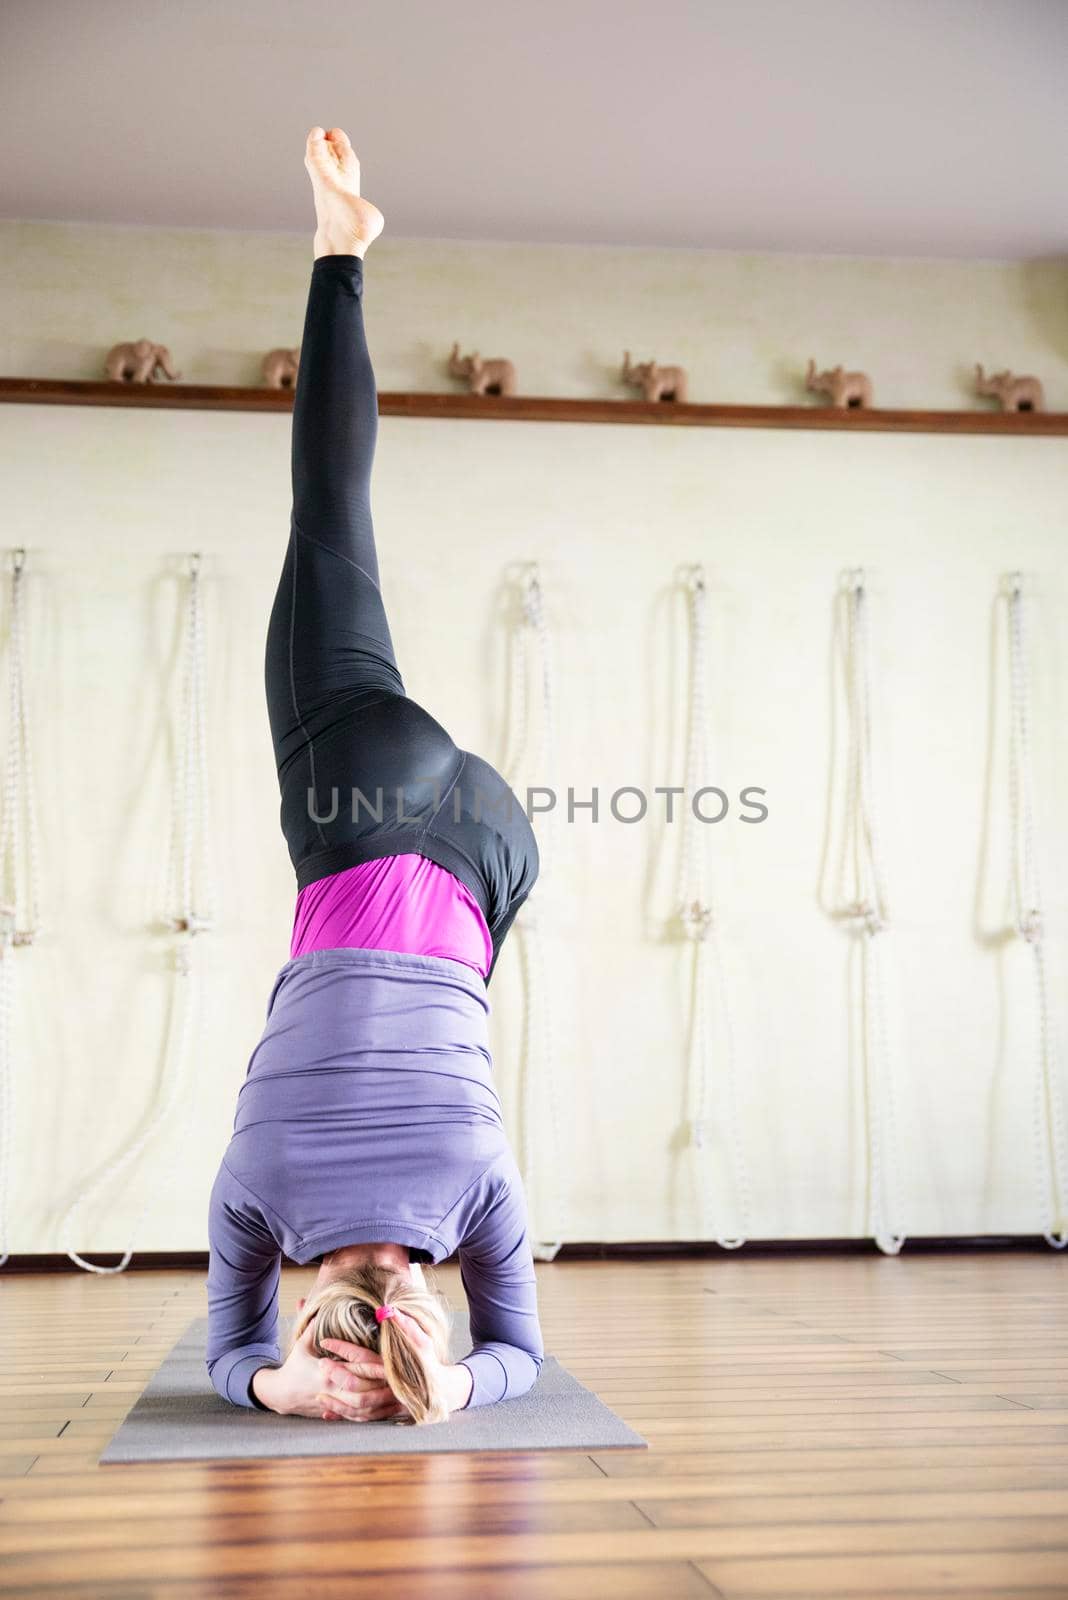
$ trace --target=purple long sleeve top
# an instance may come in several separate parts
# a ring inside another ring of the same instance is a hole
[[[536,1380],[544,1354],[522,1180],[507,1139],[493,1077],[487,1027],[489,1005],[483,981],[472,968],[449,958],[367,949],[335,949],[310,952],[283,965],[271,993],[265,1030],[252,1055],[238,1099],[233,1134],[219,1168],[210,1198],[207,1368],[216,1391],[234,1404],[255,1406],[249,1384],[258,1367],[280,1363],[278,1298],[282,1253],[302,1265],[343,1244],[390,1240],[423,1252],[435,1264],[456,1252],[469,1308],[473,1350],[461,1360],[474,1379],[468,1407],[524,1394]]]

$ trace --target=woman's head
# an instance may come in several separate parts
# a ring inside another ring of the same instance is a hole
[[[311,1325],[315,1355],[336,1359],[335,1353],[322,1346],[322,1339],[340,1339],[362,1346],[380,1356],[390,1388],[410,1414],[413,1424],[445,1420],[449,1412],[443,1396],[436,1392],[435,1365],[427,1363],[397,1318],[376,1319],[376,1309],[388,1303],[417,1321],[430,1337],[438,1363],[445,1365],[449,1362],[449,1309],[447,1300],[432,1284],[415,1281],[407,1270],[397,1265],[369,1262],[340,1269],[324,1284],[319,1285],[299,1308],[291,1339],[291,1349]]]

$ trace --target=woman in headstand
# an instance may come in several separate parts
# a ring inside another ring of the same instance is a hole
[[[505,935],[538,875],[537,848],[527,817],[504,780],[482,759],[458,749],[443,728],[405,693],[382,603],[368,486],[377,430],[377,396],[362,321],[363,256],[384,225],[380,212],[360,196],[360,167],[345,132],[313,128],[305,150],[318,221],[293,417],[293,512],[287,553],[268,628],[265,687],[282,797],[281,819],[299,887],[290,956],[272,988],[265,1031],[252,1055],[210,1204],[208,1372],[218,1393],[235,1404],[327,1419],[440,1421],[453,1410],[523,1394],[535,1383],[543,1355],[522,1181],[505,1134],[488,1045],[486,988]],[[447,1301],[423,1278],[422,1262],[439,1262],[456,1251],[470,1311],[473,1350],[455,1365],[449,1361]],[[301,1264],[321,1262],[312,1294],[301,1302],[285,1359],[277,1342],[281,1253]]]

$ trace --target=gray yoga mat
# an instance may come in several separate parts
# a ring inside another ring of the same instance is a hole
[[[328,1456],[358,1454],[398,1454],[503,1450],[646,1448],[648,1443],[547,1354],[535,1386],[524,1396],[455,1412],[443,1423],[417,1426],[387,1422],[348,1423],[289,1417],[233,1405],[218,1396],[209,1382],[204,1361],[207,1318],[194,1321],[174,1346],[101,1455],[101,1464],[182,1459]],[[471,1348],[467,1312],[455,1310],[451,1330],[451,1356],[456,1361]]]

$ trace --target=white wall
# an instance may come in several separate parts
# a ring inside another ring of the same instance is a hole
[[[1064,1046],[1068,772],[1064,743],[1068,442],[1061,440],[383,420],[374,492],[383,578],[407,685],[463,744],[499,762],[505,741],[510,575],[527,558],[541,562],[558,666],[559,784],[589,791],[682,782],[683,562],[703,560],[709,576],[712,783],[766,787],[771,817],[757,828],[729,819],[710,832],[757,1238],[865,1234],[863,1088],[850,999],[852,944],[818,904],[833,747],[841,753],[842,709],[831,694],[832,610],[840,569],[862,564],[870,573],[883,831],[894,925],[885,951],[905,1230],[915,1234],[1034,1231],[1034,1004],[1027,950],[988,938],[1004,924],[1008,857],[1004,614],[993,607],[1000,574],[1016,567],[1028,574],[1035,677],[1034,736],[1056,1034]],[[76,1190],[143,1128],[161,1091],[161,1039],[169,986],[162,939],[145,931],[159,907],[172,781],[180,551],[206,551],[213,793],[220,880],[220,927],[205,943],[204,1030],[184,1152],[176,1123],[78,1229],[80,1249],[121,1250],[147,1198],[142,1249],[204,1248],[206,1200],[274,973],[286,957],[293,896],[262,700],[262,636],[288,528],[288,416],[0,407],[6,545],[30,548],[31,708],[45,860],[45,938],[19,961],[16,1059],[18,1130],[9,1248],[54,1251],[58,1221]],[[687,363],[696,399],[789,400],[806,356],[868,367],[884,405],[960,406],[974,359],[1041,373],[1052,405],[1068,410],[1068,285],[1057,266],[865,261],[382,240],[368,260],[367,320],[381,388],[444,388],[439,362],[454,338],[514,357],[526,392],[611,394],[621,348]],[[666,935],[678,830],[606,819],[559,829],[559,869],[544,896],[559,1112],[539,1088],[531,1201],[537,1234],[587,1240],[690,1239],[701,1233],[693,1157],[687,1153],[686,951]],[[37,224],[1,224],[0,371],[88,378],[113,341],[144,334],[168,342],[189,382],[255,382],[258,353],[299,338],[311,245],[306,238]],[[520,1146],[522,965],[513,936],[492,984],[497,1073],[510,1128]],[[723,1124],[722,1035],[714,996],[712,1231],[734,1230]]]

